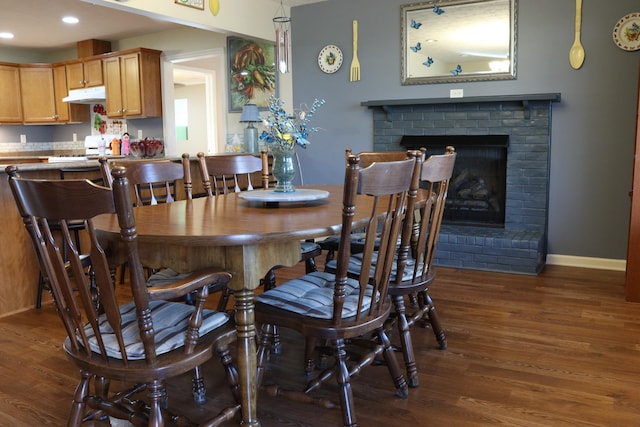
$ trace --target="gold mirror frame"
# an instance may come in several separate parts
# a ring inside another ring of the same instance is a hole
[[[516,79],[517,11],[517,0],[443,0],[401,5],[401,85],[499,80]]]

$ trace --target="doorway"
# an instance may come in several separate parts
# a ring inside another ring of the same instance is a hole
[[[212,49],[210,50],[186,53],[166,57],[163,62],[163,122],[165,142],[165,152],[171,156],[178,156],[186,152],[193,156],[200,151],[209,154],[224,152],[226,125],[224,98],[226,91],[224,53],[223,49]],[[187,123],[177,122],[175,102],[178,98],[187,107]],[[177,131],[177,124],[181,129]]]

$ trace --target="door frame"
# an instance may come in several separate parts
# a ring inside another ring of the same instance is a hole
[[[182,154],[177,152],[177,144],[175,130],[175,109],[174,104],[175,96],[173,76],[174,68],[179,67],[181,63],[209,58],[216,58],[217,66],[209,72],[202,70],[205,75],[205,81],[206,117],[210,118],[206,123],[207,142],[208,154],[224,152],[226,130],[226,109],[220,107],[225,105],[224,101],[226,92],[226,71],[224,57],[225,53],[223,48],[214,48],[206,50],[196,51],[163,56],[162,65],[163,107],[163,131],[165,142],[165,153],[169,156],[178,156]]]

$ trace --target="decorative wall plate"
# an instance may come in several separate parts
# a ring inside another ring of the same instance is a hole
[[[620,19],[615,25],[613,31],[613,39],[615,44],[621,49],[629,51],[634,51],[640,49],[640,12],[629,14]]]
[[[340,48],[334,45],[327,45],[322,48],[318,56],[318,63],[319,67],[323,72],[328,73],[334,73],[339,70],[342,64],[343,60],[343,54]]]

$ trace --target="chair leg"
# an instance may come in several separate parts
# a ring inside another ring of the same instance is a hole
[[[264,291],[267,291],[276,288],[276,279],[275,270],[281,266],[273,266],[267,273],[261,281]],[[272,326],[273,330],[273,340],[271,344],[271,352],[277,355],[281,354],[281,345],[280,338],[276,325]]]
[[[390,340],[386,334],[383,327],[382,327],[377,330],[378,337],[383,350],[383,355],[391,377],[396,388],[396,396],[403,398],[408,397],[408,385],[403,375],[395,355],[395,352]]]
[[[447,348],[447,341],[445,333],[443,328],[439,320],[435,307],[432,300],[429,295],[427,290],[421,292],[421,296],[424,302],[423,302],[428,309],[427,311],[428,321],[431,325],[435,336],[439,344],[439,348],[443,350]]]
[[[401,295],[395,295],[392,299],[395,308],[396,316],[396,320],[402,352],[406,369],[408,385],[413,388],[418,387],[419,383],[417,372],[417,368],[414,355],[412,341],[409,324],[407,320],[406,311],[404,303],[404,297]]]
[[[261,331],[259,337],[259,343],[257,353],[257,368],[256,383],[258,388],[261,386],[264,376],[269,358],[269,354],[272,353],[272,349],[273,344],[275,327],[269,324],[263,324],[261,327]]]
[[[166,409],[167,405],[167,398],[165,386],[161,380],[155,380],[148,385],[148,393],[147,395],[150,401],[149,416],[148,426],[163,426],[164,424],[162,409]]]
[[[347,354],[344,340],[342,339],[335,340],[336,378],[339,388],[339,399],[341,406],[343,418],[343,423],[345,427],[353,427],[357,426],[354,403],[349,371],[347,364]]]
[[[194,368],[194,375],[192,379],[192,393],[195,404],[204,404],[206,400],[206,391],[200,365]]]
[[[220,345],[218,342],[214,347],[214,349],[218,355],[224,369],[230,389],[236,403],[240,403],[241,401],[239,379],[239,375],[237,369],[233,363],[228,344]]]
[[[81,380],[76,388],[67,424],[68,427],[79,427],[82,422],[86,404],[85,398],[89,395],[91,374],[86,371],[81,371]]]

